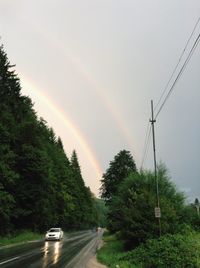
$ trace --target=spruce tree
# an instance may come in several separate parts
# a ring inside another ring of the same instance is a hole
[[[90,225],[94,222],[95,212],[91,193],[85,185],[81,174],[81,170],[75,150],[70,161],[65,153],[61,139],[56,137],[53,129],[48,126],[46,121],[42,118],[38,119],[36,112],[34,111],[32,102],[29,97],[21,95],[20,81],[12,68],[14,67],[9,62],[6,54],[1,45],[0,50],[0,157],[0,235],[15,230],[24,229],[28,229],[44,231],[52,226],[58,226],[70,228],[74,227],[79,228],[84,228]]]
[[[107,202],[111,201],[112,197],[116,194],[118,187],[123,180],[127,178],[130,173],[138,171],[136,169],[136,167],[135,162],[130,152],[125,150],[122,150],[115,156],[113,161],[111,161],[109,167],[103,175],[103,179],[101,180],[102,184],[101,189],[101,195],[103,199]]]

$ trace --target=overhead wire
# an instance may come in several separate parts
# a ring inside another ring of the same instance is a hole
[[[174,76],[175,72],[176,72],[179,65],[189,44],[199,23],[200,21],[200,17],[199,17],[190,35],[182,52],[176,65],[173,70],[169,79],[160,97],[157,103],[154,108],[154,112],[156,110],[160,103],[163,97],[166,92],[171,81]]]
[[[189,53],[173,83],[168,92],[166,96],[157,113],[156,114],[155,119],[156,119],[163,108],[167,100],[171,94],[174,88],[180,77],[184,71],[196,48],[200,40],[200,34],[199,34],[196,39]],[[170,83],[176,72],[185,53],[197,27],[200,21],[200,17],[199,17],[190,35],[182,52],[176,65],[173,70],[171,75],[160,97],[158,102],[155,107],[154,110],[155,111],[159,105],[169,86]],[[147,126],[146,132],[144,145],[142,158],[141,165],[141,169],[142,169],[146,160],[148,153],[150,143],[151,131],[150,121]]]
[[[155,120],[157,118],[164,106],[167,100],[171,94],[176,84],[180,78],[185,69],[193,54],[196,48],[197,47],[200,40],[200,34],[199,34],[196,39],[186,59],[174,81],[164,100],[155,116]]]

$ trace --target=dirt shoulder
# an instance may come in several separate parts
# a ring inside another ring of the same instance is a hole
[[[96,258],[96,256],[93,256],[89,261],[87,264],[86,268],[106,268],[108,267],[99,263],[98,262]]]
[[[86,266],[86,268],[106,268],[108,267],[104,265],[100,263],[99,263],[96,257],[96,254],[90,258]],[[97,250],[101,248],[103,246],[102,233],[99,237],[98,241]]]

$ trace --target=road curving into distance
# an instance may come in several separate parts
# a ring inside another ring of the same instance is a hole
[[[39,241],[31,242],[24,244],[10,247],[6,247],[0,248],[0,268],[44,268],[48,267],[63,268],[82,268],[86,267],[88,261],[95,253],[102,235],[102,232],[84,231],[79,231],[81,232],[66,233],[61,241]]]

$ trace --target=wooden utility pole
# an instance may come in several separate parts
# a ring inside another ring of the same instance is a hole
[[[157,203],[157,207],[155,207],[155,217],[158,218],[159,235],[160,237],[161,235],[161,220],[160,222],[161,214],[160,208],[159,191],[159,187],[157,173],[156,155],[155,139],[155,135],[154,124],[156,121],[154,118],[153,104],[153,100],[151,100],[151,109],[152,119],[151,117],[150,121],[152,125],[152,130],[153,142],[153,146],[154,162],[154,171],[156,186],[156,191]]]

